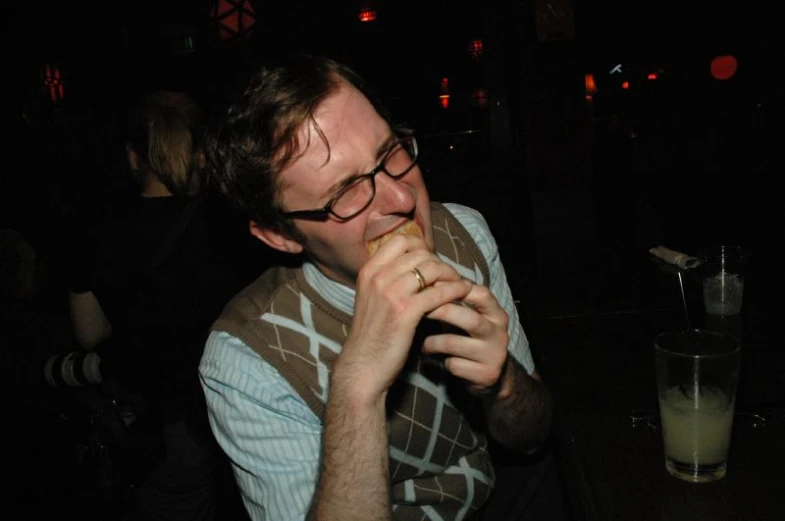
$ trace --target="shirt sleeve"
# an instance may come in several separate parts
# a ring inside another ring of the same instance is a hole
[[[468,231],[473,238],[488,264],[491,279],[488,283],[489,288],[509,316],[508,332],[509,336],[508,350],[513,356],[530,374],[535,371],[535,365],[531,354],[528,340],[521,324],[517,309],[506,277],[506,273],[500,258],[498,246],[486,220],[477,210],[461,205],[453,203],[445,203],[444,205]]]
[[[218,442],[232,462],[235,475],[246,509],[253,520],[300,521],[305,518],[313,496],[321,450],[322,425],[318,418],[285,379],[270,365],[239,339],[225,332],[212,332],[208,339],[199,369],[212,429]]]
[[[66,289],[73,293],[80,294],[93,290],[95,273],[99,248],[99,239],[101,235],[96,225],[90,222],[84,217],[74,218],[69,233],[68,248],[63,248],[58,254],[61,258]]]

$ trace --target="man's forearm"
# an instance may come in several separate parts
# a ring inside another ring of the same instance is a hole
[[[493,397],[488,397],[485,402],[486,418],[490,432],[494,439],[508,448],[525,451],[535,448],[546,440],[550,432],[552,417],[552,398],[549,390],[539,379],[527,374],[524,368],[510,356],[505,367],[505,372],[500,383],[498,394]]]
[[[308,519],[312,521],[340,520],[345,521],[389,521],[391,517],[389,486],[389,466],[388,437],[384,395],[371,400],[359,399],[355,391],[356,379],[344,378],[334,372],[327,406],[323,439],[323,450],[320,475]]]

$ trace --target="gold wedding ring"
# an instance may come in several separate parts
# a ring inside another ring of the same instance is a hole
[[[420,286],[418,292],[420,292],[427,287],[427,283],[424,277],[420,271],[419,271],[416,267],[411,269],[412,274],[413,273],[417,280]]]

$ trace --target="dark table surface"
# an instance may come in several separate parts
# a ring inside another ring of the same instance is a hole
[[[750,282],[745,290],[744,312],[733,321],[706,321],[700,301],[700,285],[692,273],[682,273],[686,299],[661,299],[658,288],[679,288],[677,273],[647,259],[640,264],[641,291],[651,292],[652,298],[635,307],[599,313],[537,319],[529,328],[529,338],[537,348],[539,370],[553,390],[558,410],[554,430],[561,469],[578,520],[634,521],[659,520],[785,521],[785,351],[782,340],[775,335],[776,319],[768,300],[767,285]],[[657,400],[653,358],[653,337],[662,330],[685,328],[685,302],[691,326],[726,330],[743,338],[744,350],[737,400],[737,413],[750,409],[762,411],[768,421],[738,414],[734,423],[727,475],[722,480],[707,484],[691,484],[670,476],[665,469],[661,432],[656,419]],[[633,422],[630,416],[644,412],[655,412],[654,422]]]

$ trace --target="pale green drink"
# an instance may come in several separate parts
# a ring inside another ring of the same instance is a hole
[[[734,402],[718,389],[709,387],[700,389],[696,400],[694,389],[683,390],[677,387],[669,389],[660,400],[660,410],[667,470],[678,477],[696,482],[711,481],[723,477],[727,469],[727,457],[733,421]]]
[[[741,345],[737,338],[730,335],[698,329],[663,332],[655,338],[655,363],[666,470],[679,479],[695,483],[714,481],[725,476],[733,422],[737,381],[740,368]]]

